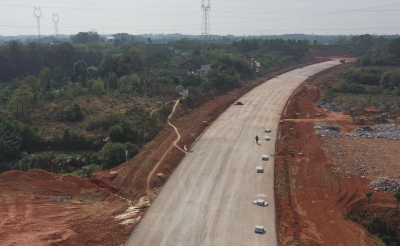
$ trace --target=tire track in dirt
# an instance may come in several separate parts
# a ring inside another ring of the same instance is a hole
[[[174,130],[177,135],[176,139],[171,145],[158,162],[153,168],[149,175],[148,176],[146,182],[146,191],[149,198],[149,199],[153,199],[155,196],[154,192],[152,191],[150,186],[151,180],[159,166],[165,158],[168,153],[175,147],[181,151],[185,153],[187,153],[186,151],[181,148],[176,144],[181,140],[181,136],[178,129],[170,122],[170,120],[174,113],[178,104],[179,104],[180,100],[179,98],[175,103],[171,113],[168,117],[167,122]]]

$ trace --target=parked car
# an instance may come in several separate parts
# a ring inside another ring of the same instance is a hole
[[[258,200],[254,200],[253,203],[254,204],[260,206],[268,206],[268,202],[263,201],[265,200],[259,199]]]

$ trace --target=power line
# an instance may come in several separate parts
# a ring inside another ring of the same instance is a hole
[[[211,9],[210,6],[210,0],[208,0],[208,4],[206,6],[205,4],[205,0],[202,0],[201,10],[203,11],[202,22],[202,30],[201,32],[204,37],[205,45],[207,45],[208,41],[208,37],[210,33],[210,26],[209,13]]]
[[[53,13],[53,15],[52,20],[54,24],[54,29],[56,38],[58,41],[58,28],[59,18],[58,13],[56,14]]]
[[[40,7],[34,7],[34,15],[37,19],[38,32],[39,38],[39,43],[41,38],[40,27],[40,19],[42,16],[42,12]]]

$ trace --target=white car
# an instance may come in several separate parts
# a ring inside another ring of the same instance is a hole
[[[271,140],[269,136],[265,136],[265,140],[268,141],[270,141]]]
[[[264,161],[268,161],[269,159],[268,155],[262,155],[262,160]]]
[[[255,228],[255,233],[265,234],[263,233],[265,233],[265,229],[264,226],[256,225]]]
[[[268,202],[263,201],[265,200],[259,199],[258,200],[254,200],[253,203],[254,205],[263,206],[268,206]]]
[[[270,129],[265,129],[265,133],[271,133],[273,131]]]

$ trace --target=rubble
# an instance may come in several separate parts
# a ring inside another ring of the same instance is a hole
[[[350,108],[350,110],[357,111],[365,111],[365,108],[363,107],[358,106],[356,107]]]
[[[374,190],[375,191],[385,192],[388,193],[393,193],[399,190],[400,190],[400,185],[396,182],[393,180],[386,178],[379,178],[369,183],[368,187]]]
[[[342,136],[342,133],[339,132],[334,130],[328,129],[320,131],[316,131],[316,133],[318,136],[327,137],[338,137]]]
[[[336,112],[341,112],[347,110],[349,110],[349,107],[345,105],[341,105],[329,103],[322,101],[318,101],[314,103],[317,107],[326,109],[325,110],[325,111]]]
[[[394,140],[400,140],[400,125],[392,124],[379,124],[371,127],[365,126],[360,127],[356,129],[352,132],[351,133],[347,133],[347,137],[348,136],[359,138],[384,138]]]

